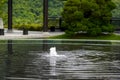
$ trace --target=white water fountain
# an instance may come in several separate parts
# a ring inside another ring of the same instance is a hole
[[[57,54],[56,47],[52,47],[51,46],[49,55],[46,55],[49,57],[50,61],[50,65],[52,66],[56,66],[56,61],[62,60],[67,57],[64,55],[59,55]]]
[[[62,57],[60,58],[65,57],[67,56],[63,55],[58,55],[56,49],[56,47],[52,47],[51,46],[50,51],[49,57],[60,57],[58,58]]]
[[[57,61],[60,61],[65,59],[65,55],[58,55],[56,49],[56,47],[52,47],[50,48],[49,59],[51,68],[50,73],[52,76],[58,75],[57,74],[56,69],[56,65]]]
[[[56,47],[51,47],[50,50],[50,56],[58,56],[56,51]]]

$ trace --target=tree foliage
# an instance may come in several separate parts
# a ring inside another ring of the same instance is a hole
[[[27,24],[34,23],[38,23],[42,22],[42,1],[36,0],[21,0],[23,1],[19,0],[13,0],[13,24]]]
[[[27,27],[29,23],[31,25],[36,24],[40,24],[40,26],[43,22],[43,0],[13,0],[13,26],[20,25],[27,25]],[[50,17],[55,16],[60,16],[62,11],[63,3],[61,0],[47,0],[49,1],[48,5],[49,3],[49,12],[48,12]],[[4,23],[7,24],[7,20],[8,18],[7,14],[8,10],[7,9],[8,5],[7,7],[8,0],[0,0],[0,15],[3,19],[4,17]]]
[[[13,26],[15,25],[16,27],[20,25],[26,25],[30,27],[31,24],[33,25],[34,23],[35,25],[38,24],[42,26],[43,18],[43,0],[13,0]],[[48,0],[49,2],[49,15],[50,17],[57,16],[61,16],[61,12],[63,11],[63,3],[68,0]],[[4,24],[7,25],[8,16],[7,15],[7,1],[9,0],[0,0],[0,17],[2,17],[4,21]],[[116,9],[112,11],[113,15],[113,17],[120,17],[120,0],[112,0],[117,6],[117,8]],[[84,1],[84,4],[87,1],[91,2],[92,1],[93,3],[93,0],[82,0]],[[81,13],[80,15],[79,12],[76,12],[77,17],[78,16],[83,14]],[[93,5],[92,3],[92,6],[90,2],[90,4],[92,7]],[[84,5],[88,6],[89,5],[85,4]],[[81,3],[81,0],[77,1],[79,2],[80,1]],[[82,7],[85,8],[87,9],[87,7]],[[105,1],[109,1],[111,0],[107,0]],[[84,14],[88,15],[87,13]],[[75,0],[71,0],[73,1]],[[77,4],[79,4],[78,2]],[[101,5],[103,5],[102,3]],[[30,25],[28,25],[29,23]],[[80,23],[79,25],[81,25]]]
[[[113,17],[119,17],[120,19],[120,0],[111,0],[116,4],[116,8],[112,11]]]
[[[2,8],[6,0],[0,0],[0,12],[2,12]]]
[[[5,17],[5,14],[6,10],[4,9],[5,3],[8,1],[6,0],[0,0],[0,17],[3,18]]]
[[[64,25],[67,30],[66,33],[69,34],[75,34],[79,32],[79,31],[86,32],[90,35],[95,36],[101,34],[103,32],[112,32],[113,30],[112,24],[111,26],[110,24],[110,20],[112,16],[112,15],[111,11],[116,7],[114,3],[110,0],[67,0],[67,1],[64,6],[63,13],[62,11],[62,16],[64,21]]]
[[[43,21],[43,0],[21,0],[23,1],[19,0],[13,0],[13,19],[14,21],[12,22],[17,23],[22,23],[26,24],[27,23],[32,23],[30,22],[35,23],[42,23]],[[58,0],[48,0],[49,2],[48,1],[49,8],[48,10],[49,16],[59,16],[61,13],[62,8],[61,6],[63,5],[62,2],[61,2]]]

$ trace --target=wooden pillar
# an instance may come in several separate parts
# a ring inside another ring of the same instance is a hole
[[[48,0],[43,0],[43,31],[46,32],[48,31]]]
[[[12,32],[12,0],[8,0],[8,32]]]

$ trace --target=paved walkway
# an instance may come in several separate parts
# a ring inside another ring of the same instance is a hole
[[[61,35],[65,33],[63,32],[47,32],[33,31],[28,31],[28,35],[23,35],[23,31],[19,30],[13,30],[13,32],[9,33],[8,34],[7,30],[3,31],[5,32],[4,35],[0,35],[0,40],[5,39],[33,39],[38,38],[36,39],[41,38],[39,39],[43,38],[41,39],[53,36]]]
[[[0,35],[0,40],[9,39],[43,39],[49,37],[60,35],[64,34],[64,32],[49,32],[35,31],[28,31],[28,35],[23,35],[23,31],[19,30],[12,30],[14,31],[10,33],[9,34],[5,28],[4,35]],[[116,35],[120,35],[120,33],[119,32],[115,32]]]

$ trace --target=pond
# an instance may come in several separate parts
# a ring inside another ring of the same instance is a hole
[[[120,80],[120,41],[105,41],[81,40],[48,40],[44,39],[42,40],[38,39],[32,40],[1,40],[0,43],[0,80],[67,80],[69,79],[73,80],[77,79],[82,80]],[[50,57],[45,55],[49,55],[51,46],[52,47],[56,47],[57,54],[60,55],[64,55],[64,57]]]

